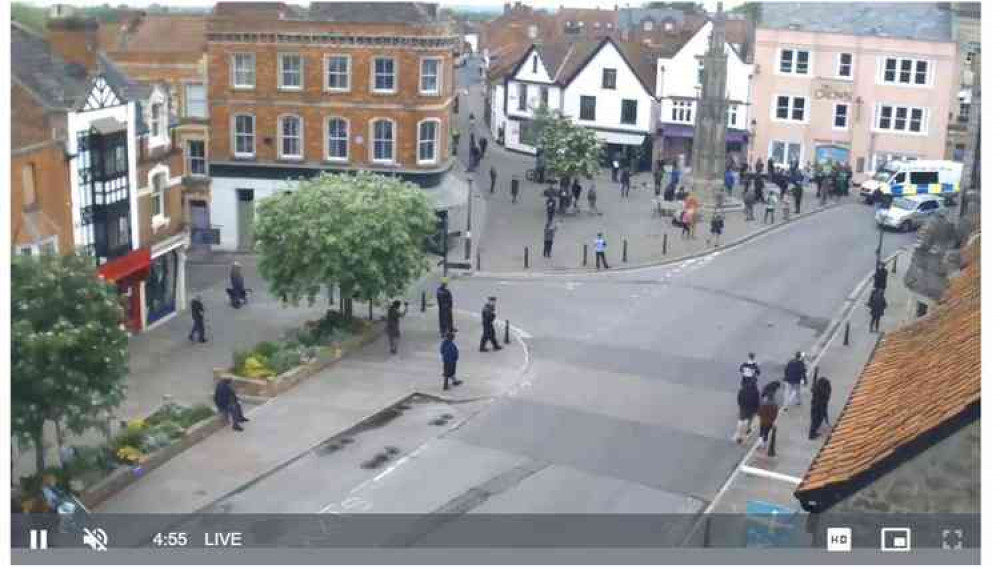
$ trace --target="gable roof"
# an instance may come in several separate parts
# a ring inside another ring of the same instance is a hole
[[[807,510],[820,511],[843,499],[902,462],[917,449],[945,433],[955,422],[970,419],[978,407],[981,396],[981,368],[980,245],[977,239],[963,251],[970,264],[951,281],[940,306],[927,316],[886,336],[858,380],[829,438],[814,459],[795,494]]]
[[[565,86],[572,82],[606,44],[611,44],[619,53],[626,64],[650,96],[654,96],[656,81],[656,51],[634,42],[619,42],[610,36],[599,40],[591,39],[561,39],[544,43],[537,43],[526,46],[515,64],[511,66],[509,75],[513,76],[527,60],[533,50],[537,50],[554,84]]]
[[[12,81],[20,85],[45,107],[52,109],[70,109],[88,90],[90,82],[86,69],[81,65],[68,63],[50,48],[49,43],[39,35],[15,22],[11,22],[11,71]]]
[[[825,33],[839,33],[861,36],[881,35],[888,37],[948,42],[952,41],[951,12],[949,8],[940,8],[937,3],[895,2],[884,3],[870,2],[858,2],[850,4],[850,10],[841,2],[762,2],[758,27],[770,29],[789,29]]]

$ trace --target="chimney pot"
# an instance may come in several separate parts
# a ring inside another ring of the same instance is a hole
[[[57,54],[68,63],[77,64],[89,71],[96,68],[97,60],[98,43],[97,36],[99,25],[96,19],[92,17],[86,18],[75,16],[71,10],[68,16],[56,17],[48,20],[46,38],[52,51]]]

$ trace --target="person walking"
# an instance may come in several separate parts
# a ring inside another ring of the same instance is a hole
[[[611,181],[618,183],[618,176],[620,164],[618,155],[615,155],[611,163]]]
[[[801,405],[801,387],[807,380],[807,375],[803,352],[796,352],[795,356],[786,364],[784,374],[784,380],[787,392],[786,405]]]
[[[754,182],[755,198],[757,202],[763,203],[765,200],[764,190],[765,188],[764,178],[763,174],[756,174],[754,177]]]
[[[571,193],[569,187],[566,185],[562,185],[559,191],[559,198],[558,202],[560,215],[565,215],[572,201]]]
[[[776,192],[772,190],[768,195],[766,201],[763,223],[774,223],[775,219],[775,212],[778,201]]]
[[[692,226],[691,214],[690,210],[686,209],[682,209],[680,221],[682,232],[681,238],[685,240],[692,238],[691,224]]]
[[[512,200],[512,204],[516,204],[519,191],[519,180],[515,178],[512,178],[510,188]]]
[[[711,220],[710,229],[711,235],[714,235],[714,247],[719,247],[721,244],[721,240],[724,227],[724,217],[720,211],[716,209]],[[710,243],[711,239],[707,242]]]
[[[619,176],[620,182],[620,186],[621,198],[626,199],[629,197],[630,183],[631,179],[631,175],[630,171],[628,167],[624,167],[621,171]]]
[[[391,354],[397,354],[399,342],[401,335],[401,319],[408,313],[408,302],[403,303],[403,310],[400,311],[401,304],[399,300],[394,300],[391,304],[387,316],[387,323],[386,328]]]
[[[597,200],[596,183],[592,181],[588,190],[587,197],[589,207],[591,214],[597,214],[596,202]]]
[[[226,423],[232,425],[233,430],[238,431],[242,431],[245,429],[240,424],[249,421],[244,415],[238,397],[232,384],[233,380],[229,378],[221,380],[217,383],[213,398],[215,404],[219,413],[223,416]]]
[[[672,165],[670,180],[671,185],[675,188],[678,188],[681,178],[681,172],[679,164],[676,158],[675,158]]]
[[[816,439],[819,435],[819,430],[824,423],[829,425],[828,408],[829,403],[832,393],[832,387],[830,381],[825,377],[821,377],[816,382],[812,390],[812,396],[810,408],[810,424],[808,438],[812,440]]]
[[[888,271],[886,268],[885,263],[880,261],[877,266],[873,279],[873,289],[885,291],[887,287]]]
[[[727,169],[724,176],[724,182],[726,193],[730,196],[732,196],[733,188],[735,184],[735,175],[732,169]]]
[[[551,253],[556,231],[556,224],[552,223],[548,223],[545,227],[543,237],[543,257],[547,258],[551,258]]]
[[[822,194],[822,190],[825,179],[824,172],[821,165],[817,164],[815,171],[814,179],[816,186],[816,195],[817,199],[821,198]]]
[[[449,332],[455,331],[453,320],[453,299],[452,294],[448,287],[448,280],[445,276],[441,281],[436,293],[439,321],[439,333],[442,338]]]
[[[551,225],[553,221],[556,210],[556,202],[555,198],[550,194],[546,201],[546,214],[547,218],[546,225]]]
[[[775,182],[778,187],[780,192],[779,199],[784,199],[787,191],[788,185],[788,177],[786,173],[783,169],[778,169],[775,173]]]
[[[655,170],[653,175],[654,183],[654,192],[655,196],[659,197],[661,193],[662,188],[663,174],[663,168],[662,164],[658,164]]]
[[[745,437],[748,437],[751,433],[753,419],[757,414],[760,407],[760,393],[757,385],[755,381],[749,381],[741,384],[737,395],[738,413],[738,421],[736,431],[733,438],[737,444],[742,444]]]
[[[246,292],[241,264],[235,260],[231,266],[230,275],[230,289],[226,290],[230,298],[231,306],[238,309],[246,303]]]
[[[755,209],[756,199],[753,193],[748,190],[744,190],[743,197],[745,216],[745,221],[751,221],[755,220],[754,209]]]
[[[755,163],[755,165],[754,170],[756,174],[761,174],[764,170],[764,164],[763,160],[759,157],[758,157]]]
[[[696,238],[696,229],[700,214],[699,212],[700,204],[694,194],[687,194],[684,199],[684,209],[687,216],[686,223],[690,239]]]
[[[572,185],[572,205],[575,211],[579,211],[578,202],[582,192],[582,187],[580,183],[578,178],[574,178]]]
[[[488,145],[488,139],[484,136],[479,138],[479,155],[480,159],[484,158],[485,156]]]
[[[496,297],[489,297],[487,302],[484,306],[481,313],[483,331],[480,343],[479,351],[484,352],[488,351],[486,347],[487,343],[492,343],[494,351],[502,350],[502,346],[497,342],[494,324],[496,317]]]
[[[459,349],[454,341],[455,337],[455,333],[450,331],[445,336],[440,347],[440,352],[442,357],[443,369],[443,390],[450,390],[449,381],[452,386],[458,386],[464,383],[456,378],[457,368],[457,363],[459,359]]]
[[[801,183],[796,182],[793,186],[792,191],[795,207],[795,214],[801,214],[801,207],[803,196],[803,188]]]
[[[887,307],[887,302],[884,295],[884,290],[878,289],[873,289],[867,304],[870,311],[870,319],[869,332],[879,332],[880,320],[884,313]]]
[[[489,171],[490,181],[490,194],[494,194],[497,177],[497,172],[495,166],[491,166]]]
[[[189,334],[189,341],[196,342],[196,336],[199,343],[206,343],[204,315],[205,311],[200,295],[195,295],[190,304],[191,313],[193,322],[192,330]]]
[[[602,264],[605,269],[609,269],[606,259],[606,254],[607,244],[602,233],[598,233],[595,241],[594,248],[596,257],[595,262],[596,269],[600,271]]]
[[[760,438],[763,443],[767,443],[777,417],[779,412],[779,407],[777,399],[777,394],[780,388],[780,381],[770,381],[761,391],[761,402],[758,410],[759,424],[759,432]]]
[[[758,363],[756,359],[755,353],[751,352],[748,355],[748,360],[742,363],[739,368],[741,383],[753,380],[755,383],[759,378],[761,371]]]

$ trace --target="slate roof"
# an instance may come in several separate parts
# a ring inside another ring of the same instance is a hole
[[[844,2],[763,2],[759,27],[770,29],[786,29],[792,26],[798,26],[796,30],[826,33],[838,33],[862,36],[882,34],[886,37],[952,42],[951,15],[950,9],[938,7],[938,3],[889,2],[885,3],[863,2],[851,2],[846,10]]]
[[[310,4],[308,16],[310,20],[358,23],[387,23],[421,25],[438,22],[436,4],[423,2],[314,2]]]
[[[130,101],[144,101],[149,98],[154,88],[149,84],[134,80],[129,77],[119,68],[103,53],[98,53],[98,65],[101,73],[109,85],[121,96]]]
[[[906,460],[914,445],[931,437],[948,422],[961,418],[981,400],[981,366],[980,245],[978,239],[962,252],[969,265],[950,282],[941,304],[927,316],[903,328],[886,335],[857,382],[830,436],[813,461],[795,493],[805,508],[816,507],[821,510],[863,486],[864,482]]]
[[[705,19],[704,15],[698,14],[690,14],[681,9],[680,8],[630,8],[619,9],[618,14],[618,23],[620,27],[625,28],[641,25],[643,21],[649,19],[653,20],[656,24],[661,25],[669,19],[673,21],[677,27],[685,26],[686,20],[694,18],[698,23]]]
[[[89,86],[89,80],[84,66],[68,63],[50,49],[48,43],[40,36],[16,23],[11,22],[11,70],[12,80],[18,82],[29,91],[46,107],[60,109],[70,109],[79,98],[85,94]]]

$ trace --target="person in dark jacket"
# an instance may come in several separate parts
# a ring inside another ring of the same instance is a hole
[[[873,289],[867,305],[870,311],[870,332],[878,332],[879,328],[880,320],[884,313],[887,307],[887,302],[884,295],[884,291],[880,289]]]
[[[654,181],[654,192],[655,196],[659,197],[661,193],[664,172],[663,171],[663,164],[658,164],[655,170],[653,175]]]
[[[751,221],[755,220],[754,208],[756,204],[756,196],[748,189],[744,191],[743,197],[745,217],[745,221]]]
[[[543,257],[547,258],[551,258],[551,252],[557,227],[554,223],[550,223],[545,226],[543,234]]]
[[[628,198],[629,194],[631,179],[631,173],[628,167],[624,167],[621,171],[619,176],[620,182],[620,190],[622,198]]]
[[[402,311],[399,310],[401,304],[399,300],[394,300],[391,304],[387,316],[387,322],[386,329],[390,347],[390,353],[397,354],[399,342],[401,335],[400,321],[405,316],[408,311],[408,302],[405,303]]]
[[[574,209],[577,210],[579,209],[578,202],[582,192],[582,186],[578,178],[574,178],[572,185],[572,204]]]
[[[205,310],[200,295],[195,295],[191,302],[190,306],[193,323],[193,326],[188,338],[192,342],[196,341],[196,336],[198,342],[203,343],[207,342],[205,335],[205,329],[204,316]]]
[[[556,202],[555,198],[550,195],[546,201],[546,224],[551,225],[553,221],[556,210]]]
[[[804,191],[801,183],[797,181],[794,184],[792,188],[792,194],[794,199],[795,209],[795,214],[800,214],[801,210],[801,205]]]
[[[721,244],[721,240],[724,227],[724,217],[720,211],[716,208],[710,223],[710,232],[713,237],[714,235],[714,247],[719,247]],[[707,243],[711,243],[711,239],[709,239]]]
[[[227,291],[229,295],[231,304],[233,308],[239,308],[246,303],[246,292],[241,264],[237,261],[232,264],[230,274],[230,289]]]
[[[775,167],[774,162],[772,157],[767,160],[767,170],[768,178],[772,181],[774,181]]]
[[[816,382],[812,390],[811,411],[811,415],[809,433],[808,437],[811,441],[819,436],[818,431],[824,422],[829,424],[828,411],[828,407],[832,392],[832,387],[830,381],[825,377],[821,377]]]
[[[787,390],[786,405],[794,404],[801,405],[801,387],[807,380],[807,373],[803,352],[796,352],[795,356],[786,364],[784,375],[784,380]]]
[[[761,203],[765,201],[765,197],[764,192],[765,187],[764,176],[761,174],[756,174],[754,178],[754,189],[755,197],[756,201]]]
[[[873,287],[875,289],[884,291],[887,287],[888,271],[886,268],[885,263],[879,262],[876,270],[874,274]]]
[[[241,405],[237,395],[232,385],[232,379],[227,378],[220,381],[216,384],[216,388],[213,399],[219,412],[232,427],[235,431],[244,431],[241,423],[250,421],[243,414]]]
[[[760,367],[756,360],[755,353],[751,352],[748,355],[748,360],[742,363],[739,368],[739,371],[741,379],[741,383],[744,382],[751,381],[756,382],[760,375]]]
[[[452,386],[457,386],[464,383],[456,378],[457,368],[457,364],[459,357],[459,351],[457,346],[454,341],[455,335],[453,332],[448,332],[441,344],[440,349],[443,365],[443,390],[449,390],[449,379]]]
[[[756,382],[751,381],[743,383],[739,390],[737,397],[737,402],[739,411],[737,429],[734,435],[734,439],[738,444],[742,444],[744,439],[751,433],[753,418],[757,415],[760,405],[760,394]]]
[[[761,440],[766,443],[768,439],[779,411],[779,407],[777,399],[777,393],[780,388],[780,382],[776,381],[772,381],[765,385],[761,392],[761,403],[758,411],[760,430],[759,432]]]
[[[437,290],[436,296],[437,300],[439,321],[439,333],[443,339],[447,333],[455,331],[453,320],[453,300],[451,292],[447,286],[448,280],[444,278]]]
[[[786,193],[788,188],[788,177],[785,171],[778,169],[775,173],[775,182],[779,189],[780,194],[778,199],[784,199]]]
[[[480,159],[484,157],[488,146],[488,142],[486,137],[480,137],[479,142],[479,155]]]
[[[495,192],[495,188],[497,177],[497,172],[495,166],[491,166],[489,171],[490,181],[490,194],[493,194]]]
[[[764,163],[763,161],[759,156],[755,163],[755,174],[759,174],[763,173],[764,169]]]
[[[484,352],[488,351],[486,347],[488,342],[492,343],[494,351],[502,350],[502,346],[497,341],[494,323],[496,316],[496,297],[489,297],[488,301],[484,306],[482,310],[482,323],[483,331],[480,343],[479,351]]]

